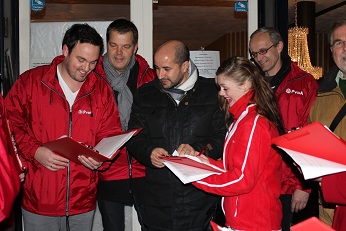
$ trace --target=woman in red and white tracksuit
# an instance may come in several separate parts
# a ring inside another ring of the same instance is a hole
[[[245,58],[237,57],[224,61],[218,69],[216,75],[216,82],[220,89],[220,102],[226,112],[226,123],[228,127],[228,132],[225,139],[223,159],[218,161],[213,160],[202,155],[200,158],[228,171],[219,175],[212,175],[202,180],[192,183],[197,187],[203,190],[223,197],[222,205],[226,218],[226,226],[236,230],[261,230],[265,231],[276,230],[281,230],[281,220],[282,216],[281,203],[279,199],[281,184],[281,157],[271,145],[272,138],[284,133],[280,115],[277,108],[275,97],[255,65]]]

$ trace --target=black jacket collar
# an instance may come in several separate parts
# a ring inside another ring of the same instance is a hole
[[[281,83],[291,70],[291,58],[287,55],[281,55],[282,63],[282,65],[280,69],[277,74],[272,77],[274,78],[270,81],[270,85],[275,93]]]

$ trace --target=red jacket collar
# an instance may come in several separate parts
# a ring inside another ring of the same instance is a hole
[[[246,107],[250,104],[253,99],[254,95],[254,91],[255,90],[251,89],[230,107],[228,111],[233,115],[235,120],[238,119],[242,112],[245,111]]]

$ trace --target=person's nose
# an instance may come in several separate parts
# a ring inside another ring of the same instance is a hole
[[[90,69],[90,63],[86,62],[85,62],[83,66],[83,70],[86,72],[88,72]]]
[[[165,71],[162,69],[157,69],[156,72],[158,78],[161,79],[165,76]]]
[[[266,54],[262,54],[258,53],[256,58],[254,59],[260,61],[265,55]]]
[[[116,49],[116,53],[117,55],[121,55],[122,53],[122,48],[118,47]]]

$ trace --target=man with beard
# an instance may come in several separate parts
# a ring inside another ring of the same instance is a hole
[[[134,97],[134,101],[128,129],[143,128],[141,132],[129,141],[127,148],[134,157],[146,166],[145,186],[142,191],[144,200],[143,209],[143,230],[183,230],[187,231],[198,230],[208,230],[210,221],[214,212],[218,197],[201,191],[190,184],[184,185],[163,163],[162,156],[168,156],[177,150],[179,154],[195,155],[195,151],[200,151],[205,147],[210,148],[205,154],[215,159],[221,158],[226,129],[224,115],[218,107],[218,97],[216,84],[214,79],[199,78],[196,66],[189,58],[189,50],[185,44],[180,41],[173,40],[165,43],[159,47],[154,56],[154,60],[157,78],[153,81],[139,88]]]
[[[20,75],[18,79],[7,95],[5,101],[8,117],[12,123],[19,154],[27,163],[27,174],[23,186],[22,213],[23,211],[24,230],[37,231],[47,230],[54,231],[64,230],[77,231],[86,231],[91,229],[96,201],[96,196],[98,177],[97,169],[107,167],[92,159],[82,155],[78,156],[79,163],[72,162],[44,147],[44,143],[55,140],[64,135],[72,138],[87,145],[94,146],[102,139],[122,132],[116,104],[113,97],[113,93],[106,80],[93,72],[103,51],[103,40],[96,30],[87,24],[74,24],[65,33],[62,44],[62,55],[55,58],[50,65],[39,66]]]
[[[275,93],[279,108],[285,128],[285,132],[307,125],[310,108],[317,95],[317,90],[318,86],[316,81],[312,75],[300,69],[295,62],[292,62],[289,56],[282,54],[284,45],[280,33],[273,28],[268,27],[264,27],[256,30],[250,37],[249,47],[251,57],[264,73],[266,79]],[[293,212],[296,213],[305,208],[309,198],[309,193],[305,189],[303,178],[299,171],[293,172],[297,169],[293,165],[293,161],[285,154],[283,154],[282,179],[281,198],[283,212],[282,231],[289,231],[293,216]],[[311,216],[316,214],[308,212]],[[307,214],[308,210],[303,212]]]

